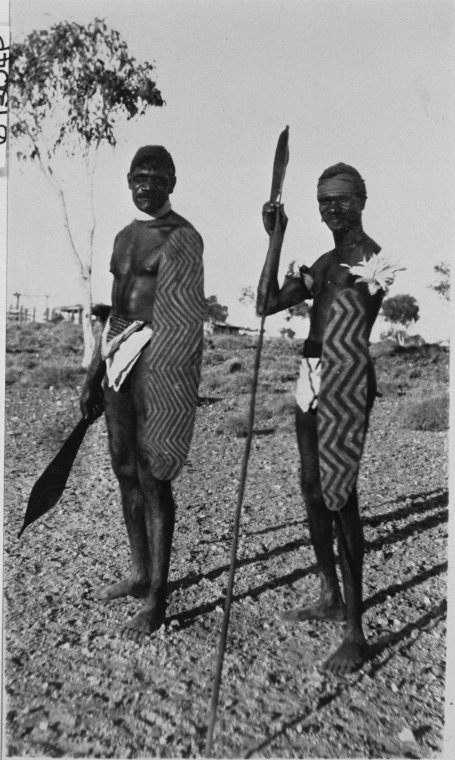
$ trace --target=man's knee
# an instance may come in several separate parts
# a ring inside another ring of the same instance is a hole
[[[126,481],[127,480],[137,480],[137,476],[138,476],[136,463],[131,458],[127,458],[123,456],[116,456],[111,450],[111,457],[112,469],[118,480]]]
[[[137,479],[137,465],[135,451],[133,446],[128,446],[126,442],[119,435],[115,436],[110,435],[109,445],[111,458],[111,463],[114,473],[119,480]]]
[[[301,473],[300,481],[302,493],[306,506],[310,508],[323,506],[325,509],[320,482],[318,478],[310,478]]]
[[[154,476],[155,464],[153,454],[149,451],[146,445],[139,443],[137,450],[137,462],[138,476],[142,489],[148,492],[156,493],[160,481]]]

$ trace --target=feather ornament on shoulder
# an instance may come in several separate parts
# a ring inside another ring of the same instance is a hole
[[[368,261],[365,256],[362,261],[355,265],[341,264],[341,266],[348,268],[350,272],[353,276],[357,277],[359,282],[366,282],[370,295],[375,295],[381,288],[386,294],[394,281],[396,273],[400,271],[405,271],[404,267],[395,266],[385,254],[381,250],[378,254],[374,254]]]

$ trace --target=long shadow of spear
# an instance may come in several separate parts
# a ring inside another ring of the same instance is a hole
[[[264,333],[264,327],[270,291],[270,280],[268,280],[260,326],[260,332],[256,351],[249,411],[248,430],[241,470],[239,489],[234,521],[233,535],[231,547],[231,558],[219,647],[213,686],[205,752],[206,757],[212,757],[212,746],[226,644],[233,590],[240,523],[241,513],[247,474],[250,451],[253,437],[255,409],[257,387]],[[289,158],[288,142],[289,138],[289,129],[287,125],[279,137],[275,154],[271,189],[270,202],[278,207],[280,203],[286,168]],[[279,245],[278,237],[279,223],[279,216],[277,212],[274,231],[271,238],[269,251]]]

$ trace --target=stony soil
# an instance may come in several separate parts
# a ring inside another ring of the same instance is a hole
[[[89,430],[59,506],[17,538],[30,488],[77,420],[77,390],[36,388],[14,383],[7,399],[5,525],[5,623],[6,753],[14,756],[127,757],[195,757],[203,754],[230,555],[232,523],[245,440],[222,430],[236,404],[235,394],[219,394],[219,400],[199,407],[191,457],[175,485],[178,513],[172,560],[168,620],[159,633],[138,644],[120,638],[118,627],[141,603],[131,599],[102,604],[93,598],[93,589],[104,581],[122,576],[128,569],[128,552],[116,485],[111,474],[103,419]],[[336,758],[441,757],[444,713],[447,505],[446,432],[411,431],[396,424],[404,397],[386,393],[376,402],[358,484],[365,527],[365,628],[372,655],[359,672],[342,679],[320,671],[319,665],[340,639],[341,625],[316,623],[284,624],[278,613],[318,594],[316,570],[298,485],[297,452],[290,412],[268,435],[260,428],[253,442],[243,514],[235,587],[213,750],[214,757]]]

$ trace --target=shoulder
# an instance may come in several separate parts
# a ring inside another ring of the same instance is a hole
[[[332,262],[333,258],[334,249],[324,253],[314,262],[310,268],[310,272],[313,274],[325,270],[329,265]]]
[[[169,222],[171,229],[171,236],[175,242],[179,242],[185,245],[189,245],[198,249],[202,252],[203,248],[203,240],[201,235],[189,221],[179,214],[173,211],[166,218],[166,222]]]
[[[371,238],[367,235],[365,233],[360,242],[360,246],[364,255],[365,255],[367,259],[381,251],[381,247]]]
[[[115,236],[114,241],[114,247],[118,243],[127,240],[133,236],[133,230],[136,222],[132,221],[118,232]]]

